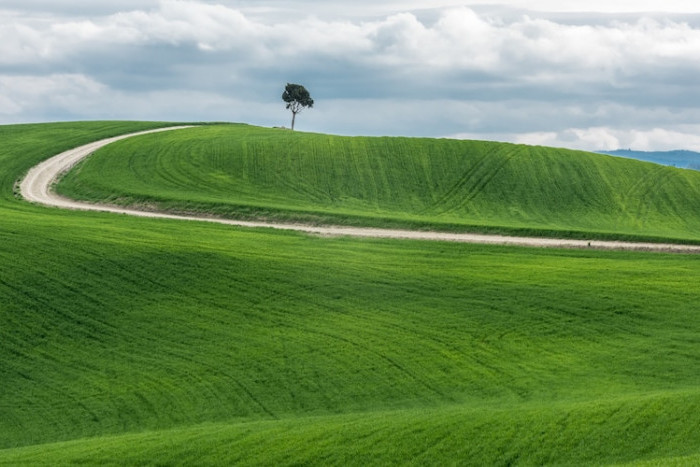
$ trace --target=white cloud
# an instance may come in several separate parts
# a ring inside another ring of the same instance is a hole
[[[185,0],[162,0],[157,9],[119,13],[96,19],[59,22],[49,25],[30,21],[26,24],[11,22],[3,27],[2,61],[23,63],[39,58],[54,58],[98,45],[191,44],[207,51],[222,50],[246,51],[251,60],[261,51],[274,58],[299,57],[309,53],[333,54],[340,55],[351,52],[356,55],[343,57],[348,61],[367,61],[367,53],[374,62],[389,65],[435,66],[455,69],[472,69],[490,71],[517,71],[533,79],[543,79],[542,69],[557,69],[560,74],[648,67],[660,61],[698,61],[700,57],[700,30],[683,23],[642,19],[634,23],[619,23],[611,25],[571,25],[525,16],[511,22],[478,15],[467,7],[446,9],[435,24],[423,24],[413,13],[399,13],[377,21],[355,23],[314,19],[269,25],[248,18],[241,11],[221,5]]]
[[[572,128],[557,132],[539,132],[511,135],[511,140],[519,143],[537,145],[574,148],[588,150],[611,150],[632,148],[636,150],[647,151],[658,151],[682,149],[700,151],[700,124],[696,125],[684,125],[675,130],[656,128],[637,130],[624,130],[606,127]]]

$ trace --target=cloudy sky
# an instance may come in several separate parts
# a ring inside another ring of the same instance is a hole
[[[176,121],[234,121],[266,126],[290,125],[290,116],[280,97],[286,82],[305,84],[317,104],[297,117],[298,130],[354,135],[398,135],[472,138],[580,148],[589,150],[627,148],[642,150],[700,149],[700,2],[675,0],[608,0],[396,1],[357,0],[328,2],[303,0],[0,0],[0,123],[97,119],[140,119]]]

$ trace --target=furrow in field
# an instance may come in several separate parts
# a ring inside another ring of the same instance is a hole
[[[458,203],[464,195],[465,190],[469,190],[481,176],[481,172],[490,169],[493,157],[498,157],[500,151],[495,147],[487,151],[480,157],[472,162],[470,166],[462,175],[430,208],[440,214],[454,210],[455,199]]]

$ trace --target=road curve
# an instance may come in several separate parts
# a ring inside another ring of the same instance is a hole
[[[312,226],[308,225],[247,221],[143,211],[135,209],[76,201],[58,195],[51,189],[58,179],[80,161],[98,149],[116,141],[139,135],[188,128],[192,126],[174,126],[128,134],[101,140],[63,152],[44,161],[30,170],[20,184],[21,197],[30,202],[67,209],[110,212],[142,217],[210,222],[245,227],[268,228],[297,231],[324,236],[341,236],[442,241],[483,244],[536,247],[623,250],[688,253],[700,253],[700,246],[690,245],[591,240],[565,239],[458,233],[336,226]]]

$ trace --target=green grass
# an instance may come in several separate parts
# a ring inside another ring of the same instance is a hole
[[[61,183],[58,191],[72,197],[123,204],[136,204],[164,210],[196,211],[237,218],[263,218],[303,222],[499,232],[577,237],[670,239],[700,242],[700,172],[672,168],[643,162],[569,150],[487,142],[405,138],[344,137],[293,132],[242,125],[218,125],[124,141],[101,150]]]
[[[468,464],[475,465],[535,465],[558,464],[574,465],[630,462],[654,465],[691,465],[700,458],[697,448],[700,438],[698,431],[700,399],[697,395],[660,393],[592,403],[577,403],[565,405],[466,409],[460,406],[441,408],[313,417],[303,419],[222,424],[207,424],[178,429],[114,436],[23,448],[10,451],[7,462],[118,465],[191,465],[196,464],[283,465],[385,465],[389,464],[418,465]],[[616,443],[610,443],[606,436],[615,436]],[[670,414],[684,413],[683,417],[673,418]],[[681,458],[678,453],[689,453]]]
[[[700,315],[697,305],[700,264],[696,256],[615,252],[542,250],[430,242],[315,237],[294,233],[43,208],[25,203],[12,196],[14,183],[32,164],[54,152],[104,135],[146,128],[150,123],[92,123],[0,127],[4,143],[0,152],[0,465],[126,464],[453,464],[694,464],[700,457]]]

